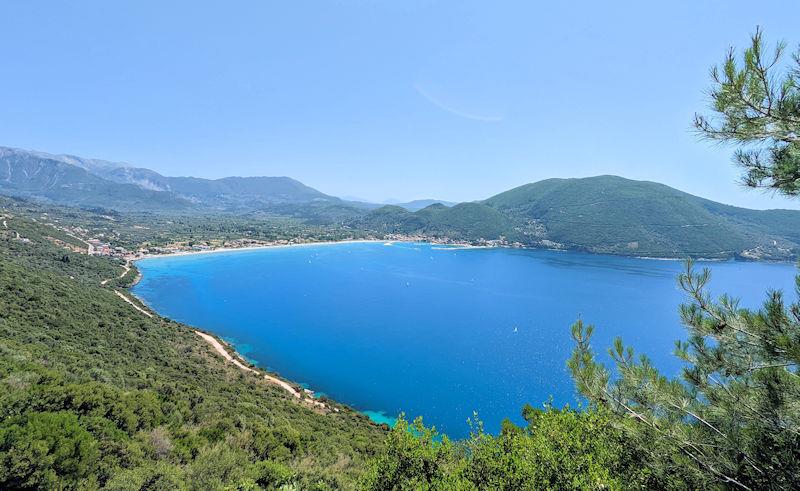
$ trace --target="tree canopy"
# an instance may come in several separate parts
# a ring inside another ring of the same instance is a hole
[[[761,30],[757,29],[751,38],[751,44],[739,58],[732,47],[721,64],[711,69],[712,86],[710,90],[712,115],[708,116],[696,114],[694,124],[702,137],[739,146],[734,159],[744,170],[743,181],[747,186],[772,189],[789,196],[800,196],[800,48],[785,59],[787,44],[780,41],[772,50],[767,47]]]

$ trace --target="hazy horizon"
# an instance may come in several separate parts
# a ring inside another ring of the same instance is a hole
[[[757,24],[763,28],[770,44],[782,38],[794,44],[800,4],[772,0],[755,12],[743,1],[702,3],[683,1],[660,5],[622,2],[611,5],[533,5],[523,1],[489,5],[478,2],[439,2],[368,3],[356,0],[292,4],[241,3],[236,7],[146,1],[123,5],[91,0],[80,4],[30,2],[2,4],[0,14],[9,21],[0,35],[0,98],[2,145],[54,153],[132,163],[170,176],[187,175],[210,178],[238,175],[289,176],[333,196],[355,196],[374,202],[436,199],[459,202],[483,199],[516,186],[553,177],[584,177],[607,174],[658,182],[714,201],[750,208],[800,208],[800,202],[740,188],[731,158],[734,149],[699,140],[691,129],[692,114],[707,110],[708,68],[722,60],[729,46],[743,47]]]

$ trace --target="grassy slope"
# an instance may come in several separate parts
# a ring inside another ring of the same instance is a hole
[[[8,220],[9,229],[0,228],[0,422],[0,487],[21,486],[19,474],[34,473],[30,468],[11,464],[24,453],[9,441],[10,428],[28,428],[36,415],[66,412],[77,416],[81,428],[90,434],[93,452],[85,469],[63,470],[58,482],[69,487],[71,477],[92,486],[105,484],[122,489],[133,489],[147,482],[174,484],[180,482],[201,490],[245,483],[269,485],[293,481],[304,487],[351,487],[364,468],[364,460],[380,448],[384,432],[359,415],[346,410],[337,414],[320,415],[293,402],[283,391],[222,362],[188,327],[170,321],[145,318],[116,296],[111,289],[98,286],[101,279],[119,274],[120,268],[109,260],[72,253],[50,243],[51,228],[18,216]],[[31,240],[28,244],[15,239],[15,230]],[[36,458],[40,466],[48,459]]]

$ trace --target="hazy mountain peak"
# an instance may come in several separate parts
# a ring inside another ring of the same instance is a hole
[[[325,194],[289,177],[228,177],[214,180],[192,177],[168,177],[146,168],[136,167],[121,163],[5,147],[0,147],[0,168],[6,169],[5,188],[7,194],[22,194],[26,196],[43,198],[58,203],[100,206],[115,209],[130,208],[130,200],[136,203],[159,196],[155,202],[146,204],[144,208],[150,208],[160,202],[168,208],[201,207],[212,210],[257,209],[280,204],[295,203],[340,202],[337,198]],[[73,193],[76,189],[85,190],[79,197]]]
[[[102,169],[111,169],[130,166],[128,164],[97,159],[84,158],[68,154],[53,154],[41,151],[29,150],[17,148],[0,146],[0,157],[10,154],[26,155],[30,155],[45,159],[53,160],[83,168],[91,172]]]

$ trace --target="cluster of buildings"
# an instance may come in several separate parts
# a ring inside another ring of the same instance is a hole
[[[86,241],[91,247],[89,249],[89,254],[93,255],[108,256],[114,256],[123,257],[129,254],[125,248],[121,247],[113,247],[111,244],[103,242],[99,239],[93,238]]]
[[[119,246],[115,247],[108,243],[96,237],[85,241],[90,245],[89,254],[93,255],[119,257],[127,260],[139,258],[151,255],[160,255],[180,253],[210,251],[218,248],[231,249],[255,247],[288,245],[317,242],[318,240],[302,237],[295,237],[290,239],[262,240],[244,238],[225,241],[221,243],[176,243],[163,246],[150,246],[131,251]],[[392,234],[387,234],[380,237],[380,240],[399,241],[410,241],[427,242],[437,244],[464,245],[487,247],[523,247],[521,243],[510,243],[503,238],[496,240],[479,239],[467,242],[455,240],[445,237],[433,237],[420,235]],[[376,240],[376,237],[367,237],[368,240]]]
[[[447,237],[441,237],[422,235],[394,234],[387,234],[383,236],[381,240],[409,242],[424,242],[434,244],[471,246],[484,247],[524,247],[523,243],[515,242],[509,242],[503,236],[499,239],[487,239],[481,238],[474,240],[466,240],[454,239]]]

